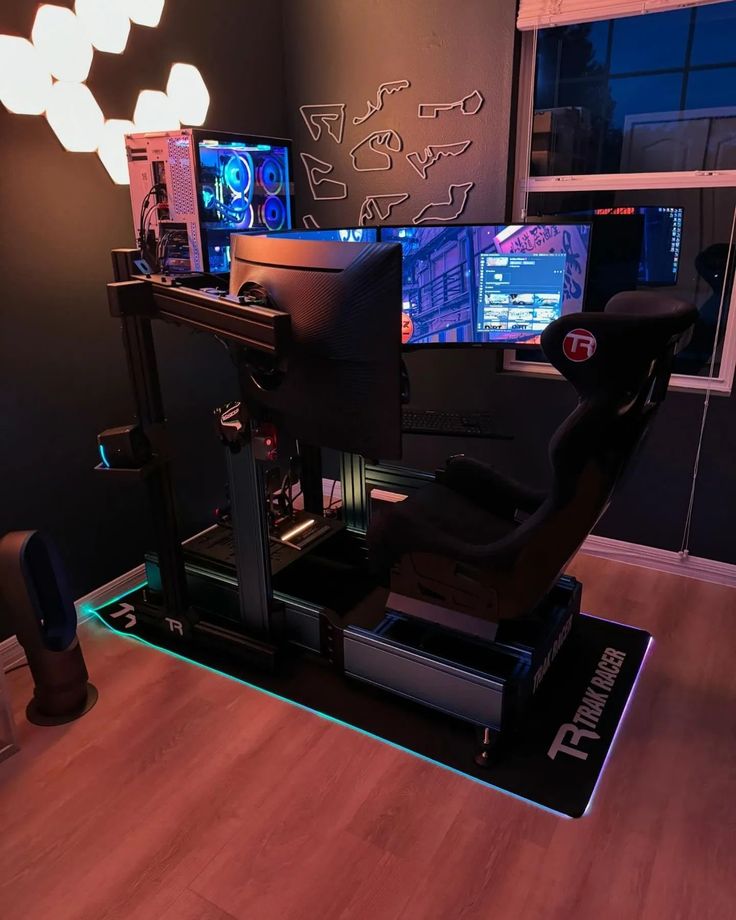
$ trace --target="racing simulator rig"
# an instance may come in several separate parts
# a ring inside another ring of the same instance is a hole
[[[100,434],[101,473],[146,480],[156,525],[156,545],[146,560],[147,585],[125,599],[135,612],[135,633],[326,712],[402,744],[401,731],[382,730],[382,719],[423,719],[418,711],[439,713],[442,723],[424,723],[424,735],[450,723],[453,751],[435,757],[469,774],[497,762],[498,739],[511,739],[547,690],[561,648],[594,627],[580,613],[581,585],[563,571],[605,509],[665,395],[673,356],[687,339],[697,311],[687,304],[653,292],[617,294],[602,312],[561,314],[541,331],[541,345],[550,361],[575,388],[580,402],[549,443],[554,483],[548,493],[537,493],[466,457],[453,457],[438,475],[416,474],[407,498],[371,515],[369,485],[401,489],[403,476],[376,462],[401,457],[401,247],[395,243],[340,243],[235,235],[229,292],[211,288],[189,276],[135,275],[136,251],[115,251],[116,282],[107,288],[112,315],[121,319],[138,424]],[[233,519],[183,543],[178,530],[151,325],[154,318],[207,332],[226,341],[240,381],[240,399],[217,412],[217,425],[227,458]],[[298,438],[304,508],[273,513],[273,475],[282,430]],[[343,513],[337,520],[324,512],[320,451],[324,446],[342,451]],[[357,686],[383,713],[360,721]],[[556,668],[574,666],[576,651],[568,649]],[[605,636],[598,657],[616,662]],[[113,607],[99,614],[117,628]],[[647,643],[630,673],[633,684]],[[496,782],[513,791],[514,779]],[[527,795],[546,802],[544,791]],[[337,695],[350,701],[341,710]]]

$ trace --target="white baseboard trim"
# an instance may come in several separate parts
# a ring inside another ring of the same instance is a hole
[[[600,536],[590,535],[583,544],[580,551],[586,554],[622,563],[636,565],[658,571],[675,574],[725,586],[736,587],[736,565],[649,546],[636,544]],[[373,499],[395,502],[405,500],[403,495],[375,489],[370,493]]]
[[[591,535],[586,539],[580,551],[589,555],[659,571],[731,587],[736,587],[736,565],[649,546],[635,544],[599,536]]]
[[[9,670],[25,662],[25,653],[14,635],[0,642],[0,669],[4,672]]]
[[[144,565],[140,565],[102,586],[75,601],[78,623],[80,624],[93,617],[93,610],[130,591],[143,584],[145,577]],[[26,659],[25,652],[15,636],[11,636],[0,643],[0,668],[5,671],[24,663]]]
[[[592,556],[731,587],[736,587],[736,565],[688,555],[682,555],[676,552],[592,535],[586,539],[580,551]],[[93,610],[130,591],[141,585],[145,579],[144,565],[140,565],[77,600],[75,606],[80,624],[91,618]],[[25,653],[14,635],[0,642],[0,667],[5,671],[25,661]]]
[[[141,564],[80,598],[75,601],[78,625],[93,617],[93,611],[120,596],[130,592],[144,583],[145,579],[145,566]],[[16,637],[12,636],[0,643],[0,667],[4,671],[26,661],[26,656]],[[184,541],[186,543],[193,540],[212,529],[211,526]]]
[[[144,565],[140,565],[75,601],[79,624],[91,618],[94,610],[113,600],[117,597],[130,592],[144,583],[145,579],[145,570]]]

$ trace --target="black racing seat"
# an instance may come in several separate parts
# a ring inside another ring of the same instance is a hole
[[[693,306],[666,295],[650,292],[625,292],[612,297],[604,312],[565,315],[551,324],[542,335],[542,347],[549,361],[574,385],[580,398],[577,406],[556,432],[549,445],[553,484],[547,493],[531,489],[464,455],[451,458],[434,482],[406,499],[376,513],[367,532],[371,560],[394,594],[424,602],[432,619],[431,606],[472,616],[492,621],[533,614],[608,506],[617,483],[633,457],[666,394],[674,354],[687,344],[698,312]]]

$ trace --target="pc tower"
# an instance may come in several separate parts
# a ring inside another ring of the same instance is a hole
[[[293,186],[291,170],[291,145],[289,140],[222,133],[193,128],[184,128],[175,131],[132,134],[125,137],[136,242],[151,271],[166,273],[204,272],[228,272],[230,267],[230,235],[234,232],[273,232],[291,229]]]

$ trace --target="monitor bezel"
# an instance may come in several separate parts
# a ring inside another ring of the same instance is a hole
[[[647,203],[648,204],[625,205],[613,205],[607,206],[607,210],[615,211],[620,208],[631,208],[635,211],[640,210],[653,210],[671,207],[678,210],[682,213],[682,225],[684,229],[685,214],[689,207],[683,205],[676,205],[672,206],[659,204]],[[652,282],[637,280],[637,286],[645,289],[658,288],[677,287],[680,281],[680,267],[682,255],[682,239],[681,237],[677,260],[677,269],[672,282]],[[565,216],[573,218],[578,215],[592,219],[597,217],[618,216],[628,216],[630,215],[604,214],[595,213],[604,208],[592,208],[579,212],[573,211],[565,212]],[[589,192],[576,191],[575,194],[604,194],[604,190],[593,190]],[[548,214],[546,215],[537,215],[542,223],[556,215]]]
[[[532,343],[499,342],[422,342],[402,344],[402,351],[407,352],[435,349],[487,349],[495,351],[526,351],[539,350],[541,346],[540,342]],[[460,221],[428,223],[422,223],[421,228],[438,227],[479,227],[548,225],[553,222],[546,220],[502,221],[481,223]],[[554,225],[585,226],[589,227],[588,254],[590,251],[594,229],[592,221],[556,220]],[[378,241],[383,242],[382,234],[383,229],[411,228],[406,223],[373,225],[379,229]],[[585,303],[589,275],[587,263],[582,294],[582,303]],[[416,225],[412,225],[412,229],[421,229]]]
[[[353,231],[359,230],[361,231],[368,230],[376,232],[376,240],[372,241],[343,241],[346,242],[357,242],[364,243],[381,242],[380,237],[381,225],[353,225],[353,226],[342,224],[338,226],[303,227],[293,226],[287,230],[277,231],[255,230],[239,231],[243,233],[259,233],[274,236],[283,233],[309,233],[330,232],[342,230]]]

